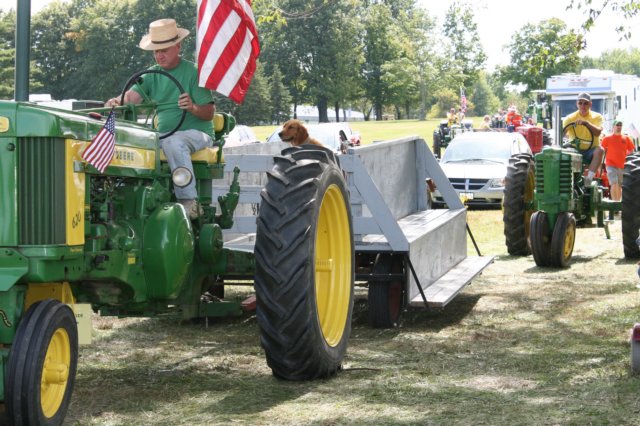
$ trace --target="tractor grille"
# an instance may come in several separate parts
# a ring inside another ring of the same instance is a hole
[[[572,194],[572,179],[573,173],[571,160],[571,156],[561,156],[560,161],[558,175],[558,194]],[[542,160],[543,156],[539,157],[536,157],[535,172],[535,182],[536,192],[539,194],[545,194],[545,162]],[[554,183],[549,186],[555,189],[555,185]]]
[[[455,178],[449,178],[452,185],[456,190],[469,192],[473,191],[477,191],[483,188],[487,183],[489,179],[477,179]]]
[[[62,244],[66,243],[65,214],[65,149],[64,140],[60,138],[23,138],[19,139],[18,162],[18,232],[20,245],[37,245]]]

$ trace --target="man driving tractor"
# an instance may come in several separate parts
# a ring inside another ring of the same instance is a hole
[[[565,134],[570,138],[574,140],[578,140],[576,148],[582,155],[585,164],[589,164],[588,173],[585,179],[585,185],[589,186],[602,162],[604,152],[600,146],[600,136],[602,132],[603,119],[602,115],[590,109],[592,104],[590,94],[583,92],[578,95],[577,105],[578,110],[565,118],[562,123]]]

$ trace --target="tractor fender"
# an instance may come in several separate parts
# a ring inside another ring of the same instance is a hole
[[[142,256],[144,268],[145,279],[149,286],[148,290],[150,299],[169,299],[177,297],[190,272],[194,257],[194,236],[191,224],[183,207],[176,203],[165,203],[155,210],[150,216],[144,227],[143,246],[143,252]]]

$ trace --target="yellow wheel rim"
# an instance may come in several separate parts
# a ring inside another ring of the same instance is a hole
[[[317,309],[321,330],[328,345],[334,347],[338,345],[344,333],[350,305],[352,286],[351,266],[352,254],[349,221],[344,198],[338,186],[333,183],[326,191],[321,204],[316,233],[315,276],[315,290]]]
[[[62,328],[58,328],[53,335],[49,344],[43,366],[41,382],[41,401],[42,411],[45,416],[49,418],[53,417],[59,409],[62,403],[65,393],[69,376],[71,360],[71,352],[69,335],[66,330]]]
[[[571,256],[573,249],[575,238],[575,227],[570,222],[567,226],[564,243],[563,253],[564,255],[564,259],[568,259]]]

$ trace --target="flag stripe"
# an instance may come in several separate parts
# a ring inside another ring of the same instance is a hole
[[[246,0],[198,0],[197,51],[199,74],[199,85],[217,91],[238,103],[242,102],[250,83],[256,67],[256,59],[260,53],[259,41],[250,2]]]
[[[115,123],[114,110],[112,109],[103,127],[93,139],[91,143],[82,154],[82,158],[86,160],[91,165],[103,173],[106,168],[112,160],[115,149]]]

